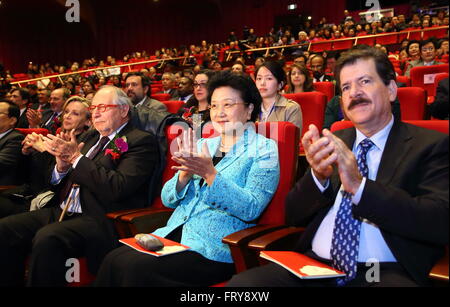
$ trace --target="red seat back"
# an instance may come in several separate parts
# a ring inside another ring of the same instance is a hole
[[[326,100],[327,102],[331,100],[334,96],[335,90],[335,86],[333,82],[325,81],[327,82],[314,82],[313,85],[314,89],[317,91],[322,93],[326,95]]]
[[[160,93],[156,94],[152,93],[151,96],[152,98],[162,102],[165,101],[167,101],[171,99],[171,98],[170,94],[164,93]]]
[[[448,135],[449,133],[449,120],[405,120],[407,121],[402,121],[406,123],[407,123],[428,129],[437,131]],[[350,121],[340,121],[333,123],[330,130],[333,132],[344,129],[348,128],[353,127],[353,123]]]
[[[436,96],[436,90],[439,83],[442,80],[449,77],[449,73],[439,73],[435,75],[434,84],[433,88],[431,89],[429,94],[427,95],[433,97]]]
[[[331,50],[332,48],[332,42],[319,42],[312,43],[310,47],[310,52],[321,52],[327,50]]]
[[[411,86],[416,87],[420,87],[426,89],[427,95],[431,95],[433,93],[434,83],[434,77],[439,73],[449,73],[449,66],[446,64],[439,64],[441,65],[423,66],[415,67],[411,68],[410,72]]]
[[[349,49],[353,46],[354,42],[354,40],[346,39],[342,39],[344,40],[335,40],[333,43],[333,50]]]
[[[408,76],[404,76],[398,75],[400,76],[396,76],[396,77],[397,82],[405,83],[406,87],[410,87],[411,85],[411,81],[409,77]]]
[[[47,129],[43,128],[14,128],[18,131],[25,136],[34,132],[38,134],[46,135],[50,132]]]
[[[426,112],[426,94],[424,89],[417,87],[405,87],[401,88],[398,88],[397,94],[400,104],[401,120],[424,120]]]
[[[276,191],[271,201],[259,219],[258,224],[283,224],[285,219],[285,209],[284,202],[288,192],[290,191],[294,183],[297,167],[299,135],[299,128],[289,122],[266,122],[264,123],[257,123],[256,127],[258,133],[267,137],[273,140],[277,143],[278,149],[280,168],[280,180]]]
[[[397,42],[398,37],[397,33],[392,33],[394,34],[383,35],[377,36],[375,39],[375,40],[377,44],[386,45],[396,44],[398,41]]]
[[[168,112],[175,114],[177,113],[180,108],[184,105],[184,102],[182,101],[175,101],[167,100],[165,101],[161,101],[167,108]]]
[[[326,95],[320,92],[303,92],[305,93],[285,94],[284,95],[286,98],[291,99],[297,102],[301,106],[303,119],[302,128],[302,133],[301,138],[306,131],[308,131],[309,124],[314,124],[319,130],[322,128],[324,120],[325,109],[327,101],[326,100]],[[300,146],[300,152],[303,152],[303,148]]]

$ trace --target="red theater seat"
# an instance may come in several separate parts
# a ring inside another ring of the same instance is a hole
[[[314,82],[313,84],[314,90],[322,93],[326,95],[326,100],[327,102],[331,100],[334,96],[335,90],[335,86],[333,82],[329,82],[328,81],[324,82]]]
[[[426,94],[424,89],[417,87],[404,87],[402,88],[398,88],[397,94],[400,104],[401,118],[404,122],[404,120],[424,120],[426,115]]]
[[[164,93],[160,93],[156,94],[156,93],[154,94],[152,93],[151,97],[156,100],[161,101],[161,102],[170,100],[171,98],[170,94]]]
[[[164,101],[165,100],[161,101],[167,108],[169,113],[176,114],[180,108],[184,105],[184,102],[182,101],[174,101],[168,100]]]
[[[435,76],[439,73],[449,73],[449,66],[446,64],[442,64],[438,65],[414,67],[410,70],[411,86],[424,88],[426,90],[428,97],[434,90],[434,80]],[[430,103],[430,101],[427,102]]]

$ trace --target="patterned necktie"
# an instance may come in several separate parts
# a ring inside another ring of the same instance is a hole
[[[361,221],[352,217],[352,195],[348,192],[343,191],[342,201],[336,216],[333,232],[332,243],[330,252],[332,260],[333,267],[346,273],[346,277],[337,279],[337,285],[342,286],[356,277],[358,252],[359,248],[359,239],[360,235]],[[371,140],[366,138],[358,145],[357,162],[360,175],[367,178],[368,174],[368,169],[366,157],[367,153],[374,144]]]

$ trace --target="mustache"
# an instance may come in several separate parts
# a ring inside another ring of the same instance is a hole
[[[365,103],[371,103],[371,100],[370,100],[366,98],[355,98],[357,99],[352,99],[349,105],[348,110],[350,110],[354,107],[360,104]]]

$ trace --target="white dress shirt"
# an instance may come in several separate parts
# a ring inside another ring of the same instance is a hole
[[[375,259],[379,262],[396,262],[396,259],[387,245],[377,225],[373,224],[368,220],[363,219],[361,226],[358,261],[364,263],[371,259]],[[342,184],[337,195],[334,204],[326,215],[318,229],[312,241],[312,250],[319,256],[325,259],[331,259],[330,252],[335,219],[342,199]],[[369,139],[375,144],[367,153],[367,163],[369,171],[368,178],[364,178],[358,190],[352,198],[352,203],[358,206],[367,179],[375,181],[379,166],[388,136],[394,121],[393,116],[388,125]],[[356,129],[356,139],[352,151],[356,155],[357,149],[360,142],[368,138]],[[312,172],[315,183],[323,193],[330,183],[328,181],[324,188]]]

